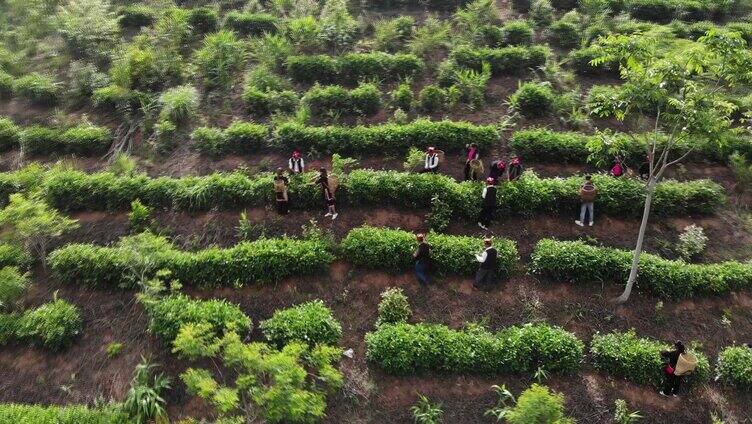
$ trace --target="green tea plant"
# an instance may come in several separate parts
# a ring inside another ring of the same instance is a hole
[[[332,312],[320,299],[289,308],[275,311],[274,315],[260,324],[260,328],[268,341],[279,347],[294,342],[306,343],[312,346],[318,344],[337,345],[341,339],[342,333],[341,324],[337,321]]]
[[[615,402],[615,410],[613,422],[616,424],[632,424],[636,423],[644,417],[637,411],[630,411],[630,410],[625,400],[621,399],[617,399]]]
[[[443,414],[444,412],[441,404],[437,403],[432,403],[429,398],[421,394],[417,403],[410,408],[413,415],[415,424],[438,424],[443,423]]]
[[[160,114],[160,119],[168,120],[178,125],[184,124],[195,117],[199,106],[199,93],[195,88],[189,85],[184,85],[177,87],[171,88],[162,93],[159,100],[162,107]]]
[[[220,337],[226,333],[233,332],[244,335],[252,328],[251,320],[239,307],[224,300],[213,299],[209,300],[192,299],[184,295],[177,294],[150,300],[145,303],[150,319],[149,331],[156,336],[167,342],[172,342],[177,336],[181,328],[188,324],[204,324],[209,325],[206,329],[215,337]]]
[[[35,309],[27,310],[22,314],[17,323],[16,334],[18,338],[31,340],[31,342],[52,350],[61,350],[70,345],[75,337],[81,333],[83,326],[83,321],[78,307],[64,300],[56,300],[50,303],[45,304]]]
[[[246,57],[246,52],[244,43],[238,39],[233,32],[225,30],[221,30],[206,37],[203,43],[203,47],[195,52],[195,60],[199,73],[208,89],[228,89],[245,63]]]
[[[56,16],[58,31],[65,41],[67,47],[72,54],[100,60],[107,57],[109,52],[115,45],[119,31],[118,22],[108,0],[74,0],[60,6]]]
[[[39,424],[96,424],[100,423],[119,424],[125,424],[129,422],[128,417],[123,414],[119,405],[107,405],[97,408],[92,408],[82,405],[52,406],[28,405],[5,403],[0,405],[0,422],[11,423],[21,423],[25,422]]]
[[[29,273],[22,273],[17,267],[11,266],[6,266],[0,269],[0,311],[6,311],[15,309],[29,285]]]
[[[142,203],[138,198],[131,203],[131,211],[128,216],[132,233],[139,233],[148,230],[153,223],[152,212],[150,208]]]
[[[728,346],[719,353],[716,368],[716,379],[724,384],[734,386],[746,390],[752,389],[752,349],[745,345],[740,346]]]
[[[684,228],[682,232],[679,236],[679,240],[676,246],[676,250],[680,257],[687,261],[689,261],[701,253],[705,248],[709,239],[705,234],[703,228],[693,224]]]
[[[381,293],[381,301],[378,307],[378,317],[376,325],[402,323],[407,322],[412,315],[412,311],[410,306],[409,301],[402,288],[396,288],[392,287],[387,289]]]
[[[549,84],[530,82],[521,85],[516,92],[511,95],[509,99],[509,103],[514,110],[527,117],[531,118],[543,116],[553,111],[554,98],[555,96]]]
[[[573,419],[566,417],[564,405],[565,400],[563,395],[559,393],[552,393],[548,387],[534,384],[531,387],[521,393],[517,399],[515,406],[509,409],[509,412],[505,416],[506,421],[511,424],[575,424]]]
[[[21,128],[15,124],[12,120],[6,117],[0,117],[0,151],[7,151],[16,147],[20,144]]]
[[[123,412],[136,424],[145,424],[166,417],[166,402],[163,397],[163,393],[170,388],[170,378],[162,374],[155,374],[154,370],[159,366],[142,357],[142,360],[136,367],[130,388],[123,403]]]

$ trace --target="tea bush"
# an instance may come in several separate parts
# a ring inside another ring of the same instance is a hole
[[[381,301],[378,307],[378,317],[376,325],[404,323],[412,316],[412,312],[409,301],[402,288],[389,288],[381,293]]]
[[[225,89],[232,85],[236,75],[242,70],[246,63],[246,48],[245,43],[237,38],[234,32],[226,30],[222,30],[209,35],[204,39],[202,48],[195,51],[195,60],[197,71],[207,89]]]
[[[260,328],[267,340],[281,347],[295,341],[306,343],[310,345],[322,344],[337,345],[342,337],[342,326],[333,315],[332,311],[320,300],[315,300],[286,309],[275,311],[272,317],[260,323]]]
[[[178,125],[188,122],[194,118],[198,111],[200,100],[200,96],[197,90],[193,86],[187,85],[171,88],[162,93],[159,99],[162,109],[160,113],[160,118],[169,120]]]
[[[514,132],[509,142],[510,148],[516,153],[526,158],[531,158],[537,161],[560,163],[585,163],[590,153],[587,144],[591,136],[574,132],[557,132],[542,128],[533,128]]]
[[[191,9],[187,20],[192,29],[195,33],[202,34],[213,32],[217,29],[219,18],[217,10],[207,7],[197,7],[192,9]]]
[[[660,23],[667,23],[673,18],[697,21],[712,19],[719,19],[730,12],[734,3],[730,1],[686,0],[674,0],[670,1],[660,0],[624,0],[623,5],[624,9],[630,13],[634,18],[644,20]]]
[[[108,128],[88,124],[84,124],[64,130],[39,126],[31,126],[22,130],[20,137],[20,144],[26,154],[30,156],[57,154],[97,155],[106,152],[112,140],[112,133]]]
[[[224,26],[244,36],[260,36],[266,33],[273,34],[277,33],[279,24],[278,18],[273,15],[265,13],[252,13],[233,10],[227,13],[225,19]]]
[[[0,311],[12,309],[19,301],[29,286],[29,275],[22,273],[17,267],[7,266],[0,269]]]
[[[196,149],[204,154],[211,156],[218,156],[226,154],[246,154],[255,153],[267,145],[269,132],[268,128],[264,125],[246,122],[236,121],[223,131],[215,128],[201,127],[197,129],[190,135]]]
[[[516,111],[529,118],[544,116],[553,111],[555,95],[550,86],[546,84],[533,82],[529,82],[521,85],[516,92],[510,96],[510,104]]]
[[[214,335],[219,337],[228,332],[235,332],[242,336],[252,329],[252,321],[239,307],[224,300],[217,299],[203,300],[195,299],[182,295],[172,295],[154,302],[147,304],[147,309],[150,319],[149,331],[166,342],[173,342],[181,327],[187,324],[209,324]]]
[[[381,94],[376,84],[362,84],[352,90],[348,90],[338,85],[322,87],[317,84],[307,92],[302,101],[309,109],[313,117],[330,117],[356,115],[362,115],[366,116],[376,114],[381,106]]]
[[[21,128],[18,126],[9,118],[0,116],[0,152],[4,152],[18,147],[20,143],[21,132]]]
[[[367,355],[369,360],[381,366],[386,372],[402,375],[429,372],[494,374],[531,372],[541,368],[551,372],[571,373],[577,370],[582,360],[584,345],[575,335],[558,327],[542,324],[508,327],[495,334],[481,328],[454,330],[443,325],[431,324],[412,324],[400,323],[380,325],[377,330],[366,335]]]
[[[18,326],[20,315],[15,313],[7,314],[0,312],[0,346],[2,346],[17,338],[16,333]]]
[[[0,70],[0,99],[3,99],[11,97],[13,93],[13,86],[15,79],[14,77],[1,69]]]
[[[258,116],[265,116],[274,113],[278,113],[289,114],[294,112],[298,107],[300,100],[295,92],[291,90],[277,91],[263,91],[254,87],[247,87],[243,94],[243,98],[251,114]]]
[[[53,106],[58,103],[60,94],[60,85],[52,79],[52,77],[35,73],[31,73],[15,80],[13,84],[13,92],[15,96],[22,98],[43,106]]]
[[[646,338],[639,338],[634,331],[634,329],[624,333],[616,332],[605,334],[595,334],[591,342],[590,356],[595,367],[613,376],[623,378],[641,384],[652,385],[659,387],[663,384],[665,361],[661,356],[661,352],[671,350],[671,345]],[[687,378],[689,384],[704,383],[709,380],[710,366],[707,357],[700,352],[690,350],[698,357],[698,365],[693,374]]]
[[[518,398],[514,407],[507,409],[504,417],[507,423],[512,424],[574,424],[577,422],[565,416],[565,400],[563,394],[553,392],[546,386],[542,386],[534,383],[532,386],[521,393]]]
[[[741,389],[748,390],[752,389],[752,349],[746,346],[728,346],[719,353],[716,370],[717,379],[725,384],[737,387]]]
[[[423,71],[424,65],[422,60],[411,54],[398,54],[392,55],[381,52],[374,52],[370,53],[351,53],[336,57],[324,55],[316,55],[292,56],[287,59],[287,72],[293,80],[303,83],[334,83],[355,84],[363,80],[395,80],[419,75]]]
[[[518,74],[544,65],[550,53],[547,47],[534,45],[536,46],[514,46],[495,49],[487,48],[477,48],[462,46],[454,49],[450,55],[450,59],[455,62],[458,66],[475,70],[481,73],[483,61],[489,63],[493,76],[501,76],[511,74]]]
[[[686,298],[695,295],[715,295],[727,293],[732,290],[747,288],[752,285],[752,265],[734,261],[712,264],[688,264],[682,261],[671,261],[651,254],[643,253],[640,260],[640,270],[636,285],[637,289],[648,291],[666,299]],[[539,241],[532,256],[531,271],[535,273],[576,282],[605,281],[613,281],[622,284],[628,280],[632,259],[632,252],[624,250],[591,246],[579,241],[558,241],[549,239]]]
[[[335,126],[323,127],[310,127],[295,123],[284,123],[276,129],[274,142],[277,147],[287,150],[303,147],[307,150],[315,150],[319,152],[348,154],[357,153],[386,153],[407,151],[411,147],[421,147],[436,146],[446,151],[459,151],[467,144],[474,142],[478,144],[481,149],[489,147],[499,141],[499,132],[492,126],[478,126],[465,122],[419,120],[408,124],[386,124],[371,126],[339,127]]]
[[[530,45],[533,43],[534,29],[527,21],[521,20],[514,21],[508,21],[501,28],[501,32],[504,45],[509,46],[515,46],[513,45],[524,46]]]
[[[205,288],[280,281],[286,277],[315,274],[327,268],[333,257],[323,242],[312,240],[281,239],[262,239],[251,242],[243,242],[231,248],[224,249],[215,247],[195,252],[178,251],[168,244],[152,254],[153,272],[162,269],[171,270],[171,275],[183,284]],[[111,287],[131,287],[134,283],[132,276],[132,252],[126,246],[106,247],[83,244],[70,244],[51,253],[48,258],[49,267],[61,281],[70,284]]]
[[[391,94],[391,106],[395,109],[400,109],[405,112],[409,112],[411,110],[413,102],[413,92],[409,82],[401,82],[395,89]],[[0,128],[2,128],[2,124],[0,122]]]
[[[116,405],[94,409],[83,405],[51,406],[31,405],[7,403],[0,405],[0,422],[5,423],[62,424],[128,424],[128,419]]]
[[[561,48],[568,49],[574,48],[580,45],[582,31],[577,24],[566,19],[562,19],[553,23],[547,30],[549,42],[554,45]]]
[[[709,239],[705,234],[703,228],[693,224],[684,228],[679,237],[679,240],[676,246],[676,251],[684,260],[689,261],[701,253],[705,248]]]
[[[64,300],[55,300],[54,302],[43,305],[35,309],[25,311],[20,317],[16,331],[17,338],[28,339],[33,343],[52,350],[60,350],[71,344],[74,338],[82,332],[83,323],[79,308]]]
[[[21,147],[25,155],[31,156],[44,155],[56,152],[61,152],[63,149],[63,143],[60,130],[54,128],[50,128],[37,125],[33,125],[25,128],[21,133],[20,142]]]
[[[413,264],[412,254],[417,247],[417,242],[413,233],[406,231],[367,227],[352,229],[341,243],[344,258],[355,265],[370,268],[384,268],[384,264],[389,264],[389,269],[396,272],[405,271],[411,268]],[[483,250],[483,238],[430,233],[426,239],[432,247],[431,251],[432,263],[435,270],[442,274],[472,275],[477,269],[475,255]],[[515,242],[504,239],[496,239],[494,244],[498,251],[499,265],[499,272],[506,276],[514,272],[517,266],[518,254]]]
[[[611,61],[605,62],[596,66],[592,65],[591,61],[602,56],[602,54],[597,47],[590,46],[570,51],[568,58],[569,64],[577,74],[584,75],[618,75],[618,63]]]
[[[448,97],[446,91],[440,87],[430,84],[422,88],[419,94],[418,103],[421,109],[426,112],[435,112],[442,109],[447,103]]]
[[[22,248],[18,246],[10,244],[0,244],[0,267],[16,267],[22,270],[29,270],[33,263],[33,258]]]
[[[118,19],[119,25],[123,28],[138,28],[152,25],[156,20],[157,13],[155,9],[146,5],[140,4],[131,5],[122,7],[118,12]]]

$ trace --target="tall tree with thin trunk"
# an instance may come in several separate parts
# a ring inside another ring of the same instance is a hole
[[[615,95],[595,103],[594,112],[602,116],[613,116],[622,121],[628,121],[640,130],[649,125],[651,134],[645,142],[633,136],[633,143],[644,143],[646,151],[645,163],[640,165],[645,185],[645,203],[629,276],[623,294],[614,300],[622,304],[628,300],[639,274],[640,260],[656,187],[670,167],[683,161],[701,143],[714,143],[722,150],[724,141],[744,130],[734,127],[733,114],[737,108],[727,100],[726,94],[738,84],[752,82],[752,57],[740,33],[711,30],[690,48],[685,49],[681,55],[663,55],[654,46],[661,45],[660,41],[641,34],[631,35],[611,35],[598,40],[601,56],[592,61],[593,65],[618,62],[624,84],[618,88]],[[603,140],[603,148],[616,156],[620,153],[606,135]]]

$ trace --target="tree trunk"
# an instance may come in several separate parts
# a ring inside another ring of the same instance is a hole
[[[628,300],[638,275],[640,259],[643,247],[646,230],[649,219],[652,201],[656,185],[657,184],[652,178],[646,190],[646,195],[644,209],[641,224],[635,249],[629,277],[623,293],[619,297],[614,300],[618,303],[623,303]]]

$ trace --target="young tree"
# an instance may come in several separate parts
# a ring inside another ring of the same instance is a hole
[[[53,208],[47,205],[39,195],[26,195],[18,193],[10,195],[10,202],[4,209],[0,210],[0,226],[4,230],[5,236],[10,242],[21,244],[28,250],[34,253],[43,260],[46,256],[48,242],[79,226],[77,220],[66,217]]]
[[[622,78],[626,81],[616,99],[609,99],[610,106],[599,108],[606,115],[613,113],[620,120],[633,120],[642,126],[653,117],[652,131],[654,136],[650,137],[646,145],[645,203],[630,274],[623,294],[616,299],[620,304],[628,300],[639,272],[639,263],[656,187],[670,167],[684,160],[693,150],[692,140],[703,139],[722,144],[722,136],[731,129],[735,106],[724,99],[724,93],[737,85],[752,82],[752,56],[746,47],[746,43],[738,33],[712,30],[698,40],[699,44],[694,48],[668,59],[661,58],[649,47],[655,44],[641,35],[610,35],[599,41],[602,55],[591,62],[595,66],[614,60],[619,62]]]

